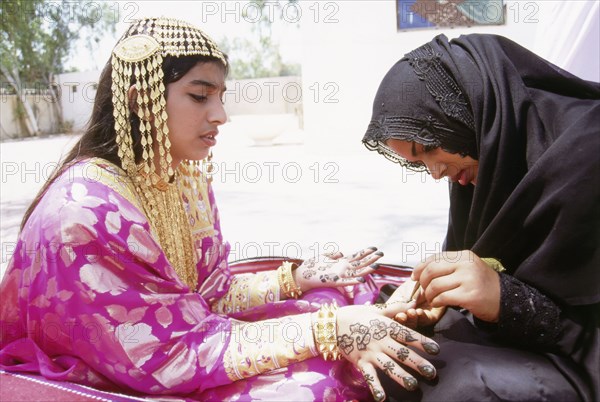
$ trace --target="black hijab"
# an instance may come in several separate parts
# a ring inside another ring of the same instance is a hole
[[[450,219],[445,245],[446,250],[470,249],[481,257],[492,257],[500,260],[511,275],[538,289],[561,304],[588,305],[600,302],[600,84],[580,79],[557,67],[508,39],[493,35],[472,34],[449,41],[442,35],[408,54],[391,69],[382,81],[374,102],[373,117],[363,141],[367,147],[410,167],[419,167],[404,162],[385,146],[384,142],[390,138],[412,141],[473,157],[479,161],[477,186],[450,183]]]

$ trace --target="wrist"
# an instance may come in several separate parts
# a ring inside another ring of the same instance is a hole
[[[296,299],[302,295],[303,291],[297,283],[294,276],[294,272],[296,271],[297,265],[286,260],[277,270],[277,275],[280,288],[282,294],[288,298],[294,298]]]
[[[337,336],[337,317],[338,307],[335,301],[331,305],[327,304],[322,305],[318,312],[312,313],[313,327],[312,325],[314,341],[318,351],[322,356],[324,360],[337,360],[342,358],[338,345]]]
[[[309,290],[310,290],[307,283],[299,272],[297,265],[296,268],[292,268],[292,275],[294,282],[301,292],[305,292]]]
[[[499,273],[505,272],[506,270],[500,261],[494,258],[488,258],[484,257],[480,259],[484,262],[491,268],[495,271]]]

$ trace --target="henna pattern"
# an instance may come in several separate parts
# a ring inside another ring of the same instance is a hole
[[[405,347],[401,347],[398,349],[388,345],[388,348],[396,354],[397,359],[401,362],[405,362],[408,358],[410,353],[409,349]]]
[[[375,387],[374,384],[374,376],[365,372],[364,369],[361,369],[361,372],[371,391],[375,400],[379,402],[383,400],[385,396],[383,392]]]
[[[316,263],[317,262],[315,258],[313,257],[314,258],[310,258],[305,261],[304,264],[307,267],[305,268],[311,269],[315,267]]]
[[[337,258],[341,258],[343,257],[343,253],[339,252],[330,252],[328,253],[323,254],[324,257],[333,260],[335,260],[334,256],[335,256],[339,253],[339,257]]]
[[[390,331],[390,336],[395,340],[399,342],[413,342],[418,340],[413,336],[412,332],[403,326],[395,322],[389,325]]]
[[[302,274],[305,279],[309,279],[313,276],[316,275],[316,271],[312,269],[306,269]]]
[[[403,377],[403,380],[405,388],[409,391],[413,391],[414,390],[418,387],[418,383],[416,379],[412,377],[410,377],[406,376],[408,377]]]
[[[401,347],[400,349],[396,351],[396,355],[399,361],[402,362],[403,362],[408,358],[410,351],[409,349],[405,347]]]
[[[351,330],[350,336],[353,336],[356,341],[358,351],[359,350],[365,350],[370,342],[371,338],[370,332],[368,327],[359,323],[357,323],[350,326],[350,332]]]
[[[437,355],[439,352],[439,346],[436,344],[432,342],[424,342],[422,341],[423,348],[424,348],[426,352],[433,355]]]
[[[338,347],[347,355],[349,355],[354,349],[354,339],[347,335],[348,334],[344,334],[342,335],[337,337]]]
[[[419,371],[422,375],[428,379],[432,379],[434,378],[436,373],[434,367],[430,365],[422,365],[418,366]]]
[[[386,324],[382,321],[376,319],[370,321],[371,327],[371,331],[373,336],[376,340],[380,340],[384,338],[387,334],[387,328]]]
[[[373,376],[365,371],[364,369],[361,369],[361,374],[362,372],[363,377],[369,386],[371,387],[374,381],[374,376]]]
[[[318,270],[323,271],[325,271],[333,266],[337,261],[332,261],[334,262],[325,263],[327,264],[318,267]]]
[[[400,362],[404,363],[408,357],[410,353],[410,349],[406,348],[403,346],[399,347],[401,348],[397,350],[390,346],[390,349],[395,352],[396,352],[396,356]]]
[[[394,370],[395,368],[395,364],[391,361],[387,361],[387,362],[383,364],[383,370],[385,374],[389,376],[394,375],[396,374]]]

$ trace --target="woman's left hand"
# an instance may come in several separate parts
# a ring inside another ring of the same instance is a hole
[[[337,253],[330,255],[323,256],[323,259],[311,258],[306,260],[297,268],[293,272],[294,280],[303,292],[314,288],[331,287],[339,287],[359,284],[365,282],[364,276],[376,270],[378,266],[374,263],[383,256],[383,252],[378,252],[376,247],[371,247],[359,251],[350,257],[343,257],[342,253]]]
[[[422,263],[416,266],[411,278],[419,282],[423,290],[423,294],[431,307],[457,306],[467,309],[476,317],[486,322],[498,322],[500,307],[500,281],[498,273],[489,266],[469,249],[457,252],[446,252],[429,257]]]

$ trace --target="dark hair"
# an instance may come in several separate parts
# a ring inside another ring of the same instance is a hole
[[[52,183],[77,160],[84,158],[96,157],[104,159],[122,168],[118,152],[118,148],[114,126],[113,106],[112,101],[112,60],[109,59],[100,76],[91,116],[86,131],[79,140],[67,154],[53,172],[51,176],[43,186],[25,212],[21,225],[21,231],[31,214]],[[224,65],[220,59],[208,56],[197,55],[178,57],[166,56],[163,60],[162,68],[164,75],[163,82],[165,86],[179,80],[198,63],[216,63],[224,68],[225,76],[228,72],[228,64]],[[131,121],[133,148],[136,161],[141,160],[142,149],[139,131],[139,117],[132,111],[129,117]],[[167,90],[165,90],[165,99],[168,95]]]

